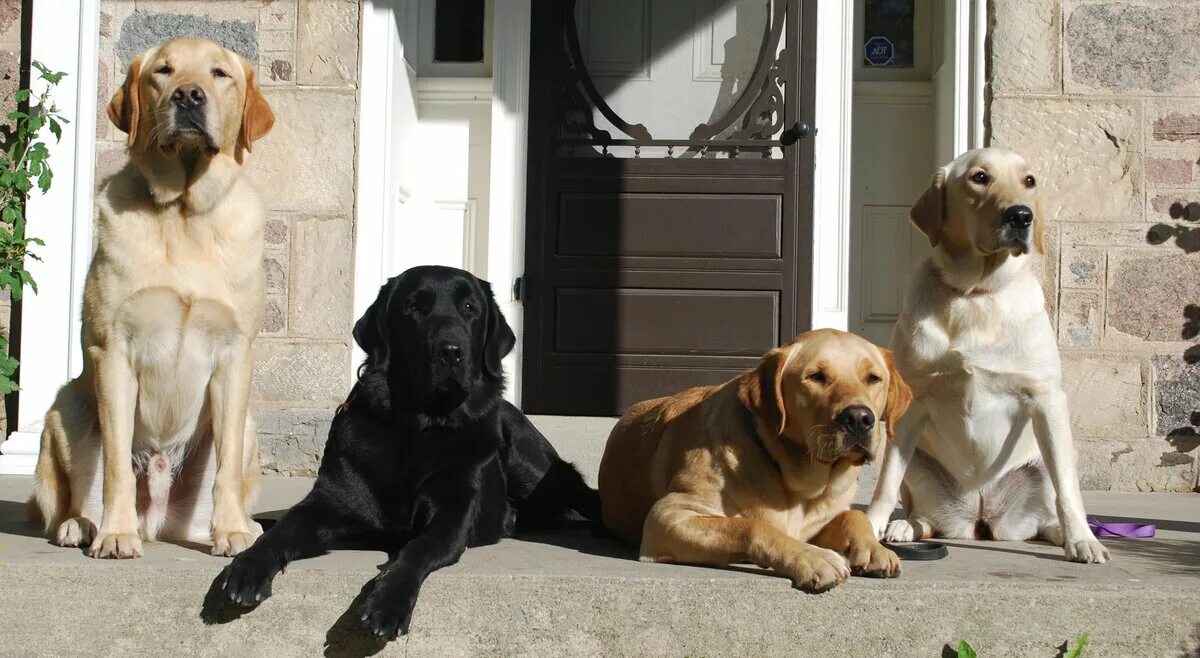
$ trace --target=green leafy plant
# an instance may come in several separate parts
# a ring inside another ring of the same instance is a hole
[[[957,654],[958,658],[977,658],[976,652],[970,643],[965,640],[960,640],[957,649]]]
[[[5,115],[9,123],[0,152],[0,290],[9,289],[12,300],[19,301],[27,284],[36,295],[37,285],[25,267],[26,257],[40,260],[30,247],[45,245],[39,238],[27,236],[26,202],[35,186],[43,195],[49,190],[54,177],[49,162],[49,149],[41,137],[43,129],[49,130],[56,142],[61,139],[63,125],[70,123],[53,103],[52,92],[66,74],[50,70],[40,62],[35,61],[31,64],[45,84],[42,92],[36,95],[29,89],[18,90],[13,96],[19,108]],[[19,365],[16,358],[8,353],[8,341],[0,335],[0,394],[9,394],[19,389],[12,377]]]
[[[1083,633],[1077,637],[1073,646],[1070,646],[1064,654],[1064,658],[1080,658],[1083,656],[1085,647],[1089,644],[1090,639],[1087,633]]]
[[[1084,649],[1088,645],[1090,640],[1087,633],[1083,633],[1075,639],[1074,645],[1069,645],[1065,642],[1060,649],[1062,658],[1081,658],[1084,654]],[[977,658],[977,652],[967,640],[960,640],[954,654],[959,658]]]

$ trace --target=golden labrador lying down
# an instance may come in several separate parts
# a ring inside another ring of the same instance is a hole
[[[864,513],[849,508],[863,464],[872,459],[882,444],[877,418],[886,420],[888,435],[910,402],[910,390],[893,368],[890,354],[861,338],[840,331],[820,330],[801,334],[791,343],[769,352],[757,368],[719,386],[696,388],[636,405],[614,426],[598,472],[603,520],[618,536],[641,543],[641,560],[722,566],[747,561],[785,574],[802,590],[821,591],[837,585],[852,574],[893,577],[901,571],[896,555],[879,544]]]
[[[247,514],[258,471],[258,445],[252,420],[247,414],[253,342],[266,307],[262,260],[265,207],[241,172],[252,142],[268,132],[275,118],[254,82],[254,66],[209,40],[175,40],[137,56],[107,111],[112,122],[128,134],[130,163],[108,181],[97,198],[97,248],[86,281],[83,315],[84,372],[62,389],[46,417],[30,506],[32,514],[62,546],[88,546],[93,557],[138,557],[144,539],[213,540],[213,554],[232,555],[248,547],[262,530]]]

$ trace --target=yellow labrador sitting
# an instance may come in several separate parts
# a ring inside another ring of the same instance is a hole
[[[242,173],[245,154],[273,126],[273,114],[255,84],[252,64],[212,42],[187,39],[168,42],[133,59],[126,81],[107,108],[111,121],[128,134],[129,164],[107,182],[99,194],[96,223],[97,249],[86,280],[83,314],[84,372],[64,387],[46,416],[30,511],[61,546],[89,546],[93,557],[138,557],[144,540],[170,539],[213,542],[213,554],[233,555],[248,547],[262,530],[246,512],[259,470],[257,437],[247,409],[252,361],[251,344],[264,317],[265,285],[262,260],[265,207]]]
[[[719,386],[690,389],[674,396],[642,402],[629,410],[612,431],[599,469],[599,485],[604,523],[617,535],[640,543],[641,560],[723,566],[746,561],[780,572],[802,590],[821,591],[842,583],[851,573],[889,578],[901,570],[896,555],[878,543],[863,512],[849,509],[863,463],[872,459],[883,441],[877,420],[885,419],[889,432],[909,404],[909,390],[892,366],[890,354],[860,338],[840,331],[822,330],[801,334],[791,343],[768,353],[757,368]]]
[[[891,341],[897,366],[914,391],[914,403],[884,455],[880,478],[868,515],[878,536],[895,542],[929,537],[1022,540],[1040,536],[1064,548],[1068,560],[1092,563],[1104,562],[1110,556],[1088,528],[1079,488],[1066,398],[1061,385],[1059,353],[1032,262],[1043,250],[1043,220],[1037,204],[1037,181],[1023,157],[1005,149],[989,148],[967,152],[936,173],[928,191],[912,206],[911,219],[933,244],[933,255],[915,272]],[[887,523],[900,492],[907,518]]]

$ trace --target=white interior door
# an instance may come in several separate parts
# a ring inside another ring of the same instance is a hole
[[[953,92],[953,75],[944,76],[941,38],[944,2],[928,0],[856,0],[856,47],[861,52],[855,68],[851,179],[850,330],[886,347],[903,300],[911,270],[928,254],[928,242],[908,221],[908,210],[926,187],[939,158],[938,97],[936,79],[950,80]]]

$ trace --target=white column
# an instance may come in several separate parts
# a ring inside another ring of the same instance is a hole
[[[44,196],[34,192],[27,205],[28,234],[45,240],[46,246],[35,249],[42,261],[29,260],[27,267],[40,289],[36,295],[27,289],[22,305],[18,427],[0,447],[0,474],[31,474],[36,460],[44,416],[60,387],[81,370],[80,315],[83,282],[92,251],[92,220],[94,189],[99,3],[91,0],[37,0],[32,6],[31,59],[44,63],[49,69],[68,73],[53,93],[54,102],[71,123],[64,127],[62,139],[58,144],[45,132],[55,176],[50,191]],[[35,95],[43,83],[33,80]]]
[[[518,406],[520,402],[523,329],[523,311],[521,303],[514,299],[512,287],[514,280],[524,273],[527,137],[529,107],[531,0],[496,0],[493,47],[493,80],[490,203],[487,270],[486,277],[492,284],[500,307],[517,337],[516,347],[503,364],[510,383],[508,395]]]

